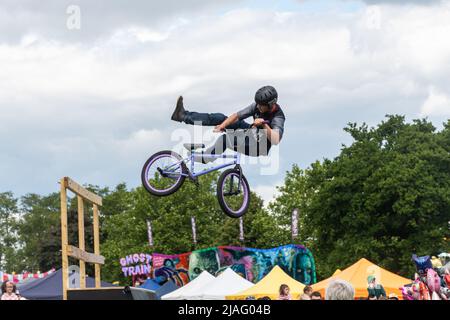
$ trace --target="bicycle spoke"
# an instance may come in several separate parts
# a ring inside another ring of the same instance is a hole
[[[171,188],[179,179],[182,173],[182,169],[180,164],[178,160],[174,158],[169,155],[164,155],[154,160],[148,167],[146,175],[147,179],[149,185],[154,188],[160,190],[166,190]]]

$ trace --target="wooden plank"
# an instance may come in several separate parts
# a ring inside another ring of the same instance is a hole
[[[99,196],[89,191],[68,177],[64,177],[63,179],[64,183],[63,183],[65,187],[73,192],[77,195],[81,196],[85,199],[96,205],[101,206],[102,206],[102,198]]]
[[[67,247],[68,243],[67,214],[67,195],[64,180],[62,177],[60,186],[61,190],[60,192],[61,212],[61,244],[62,266],[62,276],[63,296],[63,300],[67,300],[68,278],[68,258]]]
[[[78,205],[78,236],[79,248],[81,251],[85,251],[85,239],[84,216],[84,202],[82,196],[78,195],[77,197]],[[79,261],[80,273],[80,288],[83,289],[86,287],[86,273],[85,262],[82,260]]]
[[[99,225],[99,212],[98,207],[95,203],[93,206],[93,222],[94,250],[94,254],[100,256],[100,246]],[[100,267],[99,263],[94,266],[95,270],[95,285],[96,289],[101,287],[101,282]]]
[[[105,259],[103,256],[90,253],[83,251],[80,249],[76,247],[70,245],[66,245],[67,251],[68,256],[81,260],[87,263],[97,264],[101,265],[104,264]]]

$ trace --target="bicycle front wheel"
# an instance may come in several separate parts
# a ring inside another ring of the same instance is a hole
[[[151,156],[144,165],[141,174],[141,178],[144,188],[150,193],[156,196],[167,196],[172,194],[178,190],[184,182],[187,169],[180,155],[171,151],[161,151]]]
[[[250,189],[246,178],[240,174],[240,171],[236,169],[228,169],[222,173],[219,179],[217,187],[217,197],[221,208],[227,215],[233,218],[238,218],[242,216],[247,212],[250,202]]]

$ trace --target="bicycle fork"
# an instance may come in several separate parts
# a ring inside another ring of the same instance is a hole
[[[241,154],[237,153],[237,165],[235,167],[239,172],[238,190],[238,193],[240,193],[240,190],[242,178],[242,169],[240,163],[240,155]]]
[[[242,168],[240,164],[240,155],[238,152],[236,155],[236,165],[233,169],[238,170],[239,174],[238,183],[238,187],[236,191],[237,192],[233,192],[233,181],[234,177],[232,175],[230,180],[229,191],[230,189],[229,195],[236,195],[240,194],[241,190],[239,189],[241,189],[242,173]]]

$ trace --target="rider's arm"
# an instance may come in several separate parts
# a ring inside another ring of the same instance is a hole
[[[217,126],[215,131],[222,131],[229,126],[235,123],[239,120],[238,114],[236,113],[234,113],[230,116],[223,122],[219,125]]]
[[[268,122],[261,118],[257,119],[255,119],[253,126],[260,127],[261,127],[266,130],[267,137],[269,141],[270,141],[272,145],[278,145],[280,142],[283,135],[284,129],[284,124],[285,120],[284,117],[274,117],[276,118],[272,119],[271,123],[269,126]]]
[[[267,124],[263,124],[263,128],[266,130],[267,134],[267,136],[272,145],[277,145],[280,143],[281,137],[278,129],[273,129]]]

